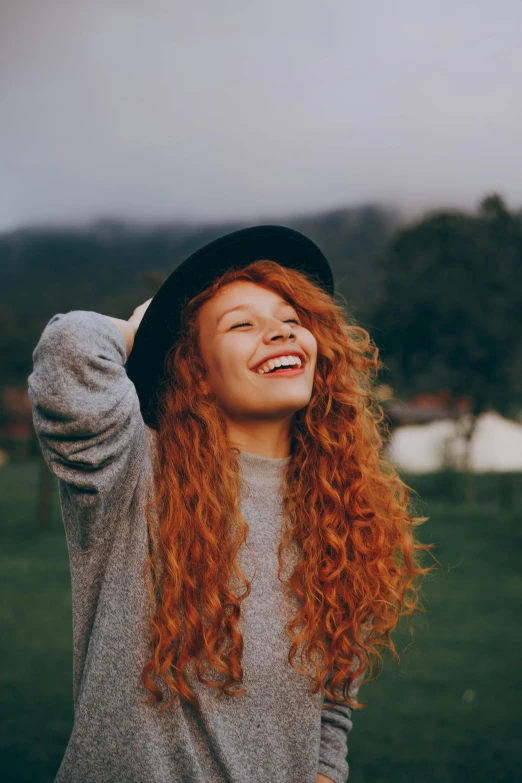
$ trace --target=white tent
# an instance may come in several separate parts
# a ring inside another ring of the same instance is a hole
[[[462,467],[465,443],[461,434],[462,424],[450,419],[444,419],[427,424],[403,426],[396,429],[391,437],[387,450],[387,458],[404,471],[414,473],[428,473],[440,470],[446,463],[458,469]],[[503,417],[495,412],[486,412],[479,417],[472,440],[471,453],[471,467],[476,472],[522,471],[522,425]]]

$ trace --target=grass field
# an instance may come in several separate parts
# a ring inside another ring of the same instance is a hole
[[[369,707],[354,713],[354,727],[349,737],[350,783],[462,783],[508,783],[522,779],[522,678],[520,674],[522,639],[522,508],[500,512],[495,503],[482,502],[468,511],[461,505],[427,502],[423,510],[431,519],[418,530],[421,542],[435,544],[434,554],[440,562],[427,578],[424,589],[425,614],[415,614],[415,640],[403,622],[394,639],[402,654],[399,666],[386,654],[382,675],[362,688],[359,699]],[[37,461],[0,467],[0,502],[1,644],[0,693],[1,711],[0,766],[3,783],[53,781],[72,728],[72,640],[70,586],[67,550],[56,494],[51,531],[39,532],[35,522]]]

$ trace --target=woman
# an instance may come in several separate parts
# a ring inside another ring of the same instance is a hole
[[[33,354],[34,366],[28,382],[35,426],[46,461],[58,479],[70,560],[73,600],[75,722],[56,781],[217,782],[345,783],[348,777],[347,737],[359,687],[379,648],[388,645],[396,656],[390,634],[401,616],[418,608],[419,580],[427,571],[416,561],[415,550],[430,548],[415,541],[412,527],[426,520],[408,516],[408,489],[390,465],[380,458],[382,410],[373,403],[372,388],[380,365],[377,348],[334,299],[330,266],[316,245],[302,235],[282,227],[253,227],[208,244],[175,270],[152,299],[137,308],[128,322],[90,311],[73,311],[51,317]]]

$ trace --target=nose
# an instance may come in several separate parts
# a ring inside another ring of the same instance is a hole
[[[279,340],[294,340],[296,336],[293,330],[293,325],[288,323],[275,320],[273,324],[265,331],[265,341],[270,343]]]

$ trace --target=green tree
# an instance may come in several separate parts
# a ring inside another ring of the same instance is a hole
[[[479,414],[491,408],[508,415],[515,401],[517,366],[522,358],[522,222],[519,215],[511,214],[500,196],[493,193],[482,200],[476,216],[457,211],[441,211],[426,216],[416,223],[397,232],[375,263],[381,280],[381,295],[373,314],[373,330],[386,367],[399,394],[448,389],[454,398],[465,395],[471,397],[472,406],[469,424],[464,433],[468,445],[466,463],[468,471],[471,442]]]

